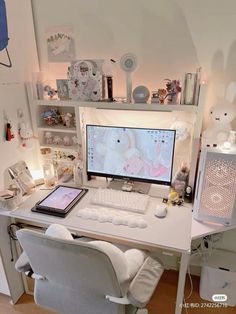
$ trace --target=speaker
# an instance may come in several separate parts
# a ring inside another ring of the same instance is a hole
[[[131,72],[133,72],[137,67],[137,58],[134,54],[130,53],[127,53],[123,55],[120,60],[120,65],[122,69],[126,72],[126,99],[127,103],[130,103],[132,99],[132,83]]]
[[[231,225],[236,224],[236,149],[232,149],[225,151],[218,149],[204,149],[201,153],[198,172],[194,204],[194,219],[202,221],[208,221],[218,223],[225,225]]]

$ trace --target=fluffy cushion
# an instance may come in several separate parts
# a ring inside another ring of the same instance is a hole
[[[127,262],[128,270],[131,279],[132,278],[136,275],[136,274],[140,268],[143,264],[147,256],[145,252],[137,249],[130,249],[126,251],[125,252],[124,254]]]
[[[112,263],[117,276],[119,282],[122,283],[130,279],[129,273],[128,270],[127,260],[123,252],[118,248],[114,245],[108,242],[102,241],[91,241],[90,244],[97,248],[106,254],[110,259]]]
[[[46,235],[51,236],[57,238],[71,240],[73,240],[73,238],[71,234],[67,228],[61,225],[57,224],[51,224],[47,229],[45,233]]]

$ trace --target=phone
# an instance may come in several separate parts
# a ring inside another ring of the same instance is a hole
[[[23,195],[26,194],[31,194],[34,190],[36,185],[26,164],[24,161],[20,161],[8,168],[8,171],[11,178],[17,183],[21,190]]]

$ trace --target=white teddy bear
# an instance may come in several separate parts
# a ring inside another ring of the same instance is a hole
[[[214,147],[221,146],[224,142],[228,140],[231,129],[232,131],[231,123],[236,116],[236,106],[228,102],[224,101],[224,103],[218,104],[210,108],[210,115],[212,120],[212,124],[205,130],[203,131],[202,136],[202,147]]]
[[[106,133],[103,139],[103,142],[98,144],[96,148],[98,154],[103,156],[103,169],[108,173],[115,173],[119,175],[124,172],[124,165],[127,159],[140,155],[139,151],[135,147],[135,139],[134,135],[131,130],[121,128],[116,130],[111,130]]]

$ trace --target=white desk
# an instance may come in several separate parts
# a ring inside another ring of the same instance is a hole
[[[147,228],[131,228],[127,226],[117,226],[110,223],[101,223],[97,221],[80,219],[76,214],[79,209],[88,206],[92,194],[94,190],[91,188],[87,194],[82,199],[65,218],[61,218],[33,212],[30,210],[36,203],[46,195],[48,191],[39,191],[35,193],[29,198],[17,209],[10,212],[2,212],[2,215],[8,216],[13,220],[20,222],[27,222],[32,225],[48,226],[52,223],[58,223],[63,225],[77,234],[120,243],[136,247],[152,250],[160,249],[163,251],[171,251],[175,252],[181,256],[181,260],[175,313],[180,314],[181,310],[180,304],[182,304],[186,273],[188,264],[191,241],[191,206],[181,206],[183,207],[173,206],[169,207],[167,216],[163,219],[159,219],[154,216],[154,210],[156,206],[162,200],[155,198],[150,198],[147,211],[143,218],[148,222]]]
[[[204,222],[198,221],[193,218],[192,217],[192,221],[191,236],[192,240],[203,237],[207,235],[215,234],[216,233],[228,231],[236,228],[236,225],[229,226],[225,226],[220,224],[209,222]]]

